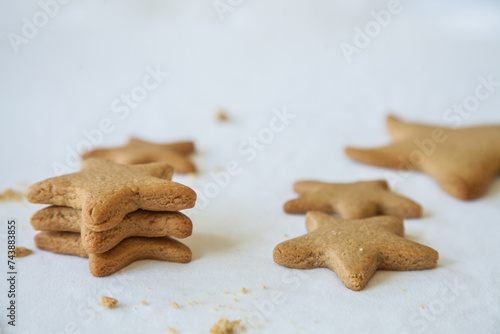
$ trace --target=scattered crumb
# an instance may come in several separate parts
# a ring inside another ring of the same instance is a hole
[[[172,307],[177,309],[181,307],[177,304],[179,303],[173,302],[171,303],[171,307]]]
[[[401,291],[407,291],[403,288],[400,288]]]
[[[231,334],[235,328],[236,326],[240,324],[241,320],[229,321],[228,319],[224,318],[220,318],[210,329],[210,334]]]
[[[221,109],[220,109],[216,111],[215,116],[218,121],[226,121],[228,120],[228,116],[226,112]]]
[[[288,238],[288,234],[285,233],[284,236],[286,238]]]
[[[233,301],[237,302],[238,300],[234,297],[233,296]]]
[[[249,291],[245,290],[247,289],[243,287],[239,290],[240,293],[245,294]]]
[[[191,306],[194,305],[190,302],[188,302],[187,305]]]
[[[149,290],[151,290],[151,288],[149,287],[146,288]]]
[[[197,178],[197,173],[195,172],[191,172],[187,174],[188,178],[193,179]]]
[[[207,291],[208,296],[209,294],[211,293]]]
[[[266,286],[265,285],[261,285],[262,290],[263,289],[266,289]]]
[[[12,189],[7,189],[0,193],[0,201],[19,201],[23,200],[23,193]]]
[[[177,330],[174,328],[167,326],[167,330],[171,333],[177,333]]]
[[[212,308],[213,311],[216,311],[217,309],[214,305]]]
[[[224,295],[225,294],[227,294],[229,293],[225,290],[223,290]]]
[[[118,302],[116,299],[104,296],[101,296],[101,298],[99,302],[99,304],[109,309],[114,307]]]
[[[320,322],[318,320],[314,320],[314,321],[312,322],[316,324]]]
[[[423,304],[419,306],[421,309],[424,309],[424,305]]]
[[[139,303],[142,305],[147,305],[147,302],[143,300]]]
[[[33,253],[32,250],[28,249],[24,247],[15,247],[15,257],[24,257],[29,255]]]
[[[219,303],[218,302],[217,307],[221,307],[221,304]]]

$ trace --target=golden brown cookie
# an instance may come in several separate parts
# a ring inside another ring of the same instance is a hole
[[[404,122],[390,115],[387,119],[387,126],[393,141],[389,146],[372,149],[345,148],[346,154],[356,160],[373,165],[404,170],[408,169],[420,171],[431,175],[441,186],[448,193],[462,200],[469,200],[481,196],[486,190],[489,183],[500,171],[500,126],[486,126],[455,129],[412,123]]]
[[[31,224],[35,230],[44,231],[60,231],[81,233],[83,246],[88,253],[102,253],[107,251],[115,246],[124,239],[132,236],[139,237],[154,237],[171,236],[177,238],[185,238],[191,235],[192,231],[192,222],[188,217],[179,212],[156,212],[139,210],[128,214],[124,217],[123,221],[111,229],[101,232],[94,232],[81,223],[81,210],[75,209],[69,207],[51,206],[35,212],[31,218]]]
[[[287,202],[284,206],[285,213],[305,213],[308,211],[320,211],[328,213],[335,213],[346,219],[353,219],[366,218],[378,215],[388,215],[403,218],[412,218],[421,217],[422,210],[420,205],[406,198],[391,192],[388,187],[386,181],[382,180],[376,181],[363,181],[352,183],[328,183],[313,181],[302,181],[294,184],[294,189],[301,197]]]
[[[335,272],[348,289],[358,291],[363,289],[376,270],[396,270],[400,271],[429,269],[436,267],[438,259],[438,253],[431,248],[403,238],[404,230],[403,221],[399,218],[388,216],[383,216],[357,220],[347,220],[331,216],[323,212],[311,211],[306,214],[306,224],[307,234],[281,243],[275,247],[273,254],[274,261],[279,264],[290,268],[307,269],[326,267]]]
[[[82,210],[82,222],[90,229],[98,232],[108,230],[120,223],[126,214],[139,209],[157,211],[175,211],[192,208],[196,200],[196,193],[189,187],[170,181],[173,171],[169,165],[163,162],[137,165],[120,165],[105,159],[91,158],[83,162],[79,172],[48,179],[35,184],[29,187],[25,195],[29,202],[73,207]]]
[[[68,255],[76,255],[82,257],[88,257],[90,271],[94,276],[99,277],[107,276],[119,270],[133,262],[145,259],[151,259],[174,262],[185,263],[190,262],[192,254],[190,249],[180,242],[168,237],[152,238],[134,237],[126,239],[121,242],[114,248],[104,253],[98,254],[87,253],[82,244],[79,233],[65,232],[41,232],[35,236],[35,243],[38,248],[56,253]]]
[[[175,172],[182,173],[188,173],[197,171],[194,165],[186,156],[194,152],[194,143],[189,141],[183,142],[178,142],[166,144],[157,144],[148,142],[135,138],[131,138],[126,146],[106,149],[97,149],[83,153],[82,158],[86,159],[94,157],[105,158],[119,164],[140,164],[154,162],[165,162],[169,164],[174,168]]]

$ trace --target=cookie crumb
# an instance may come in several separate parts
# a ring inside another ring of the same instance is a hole
[[[171,333],[177,333],[177,330],[174,328],[167,326],[167,330]]]
[[[101,296],[101,298],[99,302],[100,305],[105,307],[109,309],[115,307],[115,305],[119,302],[116,299],[104,296]]]
[[[223,110],[222,109],[218,109],[215,114],[215,118],[219,121],[227,121],[229,117],[228,117],[227,113]]]
[[[142,305],[147,305],[147,302],[143,300],[139,303]]]
[[[236,326],[240,324],[241,320],[237,320],[231,321],[225,318],[220,318],[210,329],[210,334],[230,334],[232,333]]]
[[[423,304],[419,306],[421,309],[424,309],[424,305]]]
[[[227,294],[229,293],[225,290],[223,290],[224,295],[225,294]]]
[[[407,291],[403,288],[400,288],[401,291]]]
[[[33,251],[24,247],[15,247],[15,257],[24,257],[29,255],[33,253]]]
[[[266,286],[265,285],[261,285],[261,289],[266,289]]]
[[[175,302],[172,302],[171,304],[171,308],[172,307],[177,309],[180,308],[179,304]]]
[[[188,178],[193,179],[197,178],[197,173],[195,172],[191,172],[187,174]]]
[[[245,290],[247,289],[243,287],[239,290],[240,293],[245,294],[249,291]]]
[[[234,297],[233,296],[233,301],[237,302],[238,300]]]
[[[21,192],[13,190],[14,189],[7,189],[0,193],[0,201],[20,201],[23,199],[23,195]]]

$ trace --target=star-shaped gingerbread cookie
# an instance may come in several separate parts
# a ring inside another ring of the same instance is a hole
[[[468,200],[476,198],[484,194],[490,182],[500,171],[500,126],[484,126],[454,129],[421,124],[404,122],[390,115],[387,119],[387,126],[393,141],[389,146],[372,149],[345,148],[346,154],[356,160],[378,166],[407,170],[407,169],[420,171],[431,175],[441,186],[448,193],[462,200]]]
[[[412,218],[421,217],[422,210],[420,205],[411,200],[391,192],[385,180],[378,180],[376,181],[363,181],[352,183],[328,183],[313,181],[302,181],[294,184],[294,190],[301,195],[299,198],[287,202],[284,206],[285,213],[305,213],[308,211],[320,211],[328,213],[335,213],[346,219],[356,219],[372,217],[378,215],[388,215],[403,218]]]
[[[115,226],[122,221],[126,214],[140,209],[155,211],[175,211],[192,208],[196,200],[196,193],[188,187],[171,181],[173,170],[168,164],[163,162],[135,165],[120,165],[105,159],[91,158],[84,161],[79,172],[47,179],[31,186],[27,189],[25,196],[30,202],[70,207],[82,210],[82,223],[92,230],[99,232],[107,230]]]
[[[346,220],[315,211],[309,211],[306,216],[306,224],[307,234],[281,243],[275,247],[273,254],[274,261],[279,264],[290,268],[307,269],[326,267],[335,272],[348,289],[357,291],[362,290],[366,285],[368,281],[378,269],[403,271],[428,269],[436,267],[438,259],[438,253],[431,248],[403,238],[404,230],[403,221],[399,218],[388,216],[375,217],[359,220]]]
[[[154,162],[167,162],[174,168],[175,172],[182,173],[188,173],[197,171],[194,164],[186,157],[194,151],[194,143],[189,141],[183,142],[178,142],[166,144],[157,144],[148,142],[135,138],[131,138],[126,146],[104,149],[97,149],[86,152],[81,156],[84,159],[95,157],[105,158],[119,164],[140,164]]]
[[[154,238],[133,237],[125,239],[115,247],[105,253],[97,254],[90,253],[83,247],[79,233],[65,232],[40,232],[35,237],[35,243],[38,248],[59,254],[72,255],[89,258],[89,267],[91,274],[97,277],[102,277],[110,275],[136,261],[148,259],[182,263],[187,263],[191,261],[192,253],[189,247],[174,239],[168,237]]]
[[[86,225],[81,223],[81,210],[68,207],[53,206],[49,206],[34,213],[31,218],[31,223],[35,230],[46,231],[76,232],[81,234],[81,241],[84,248],[87,252],[96,254],[106,252],[114,247],[123,240],[130,237],[156,237],[171,236],[180,239],[190,236],[192,232],[192,223],[190,219],[180,212],[158,211],[148,211],[138,210],[127,214],[119,224],[109,230],[98,232],[90,230]]]

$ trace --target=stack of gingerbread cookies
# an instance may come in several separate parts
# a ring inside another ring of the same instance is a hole
[[[170,237],[183,238],[190,236],[192,232],[192,223],[188,217],[177,211],[191,208],[195,205],[196,194],[192,189],[171,180],[174,170],[167,162],[161,162],[133,165],[121,165],[102,158],[90,158],[84,161],[79,172],[48,179],[33,185],[28,189],[25,196],[30,202],[53,205],[35,212],[30,221],[35,229],[41,231],[35,238],[36,247],[56,253],[88,257],[90,272],[97,277],[109,275],[137,260],[152,259],[185,263],[191,260],[190,248]]]

